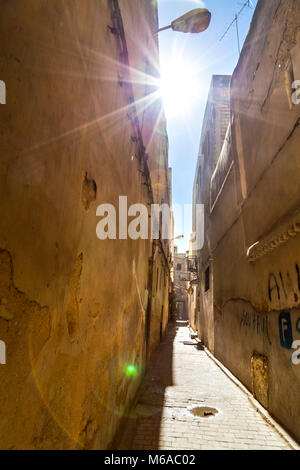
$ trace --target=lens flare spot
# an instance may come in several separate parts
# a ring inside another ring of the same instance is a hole
[[[126,375],[130,377],[138,375],[137,374],[137,367],[131,364],[129,365],[127,365],[126,370]]]

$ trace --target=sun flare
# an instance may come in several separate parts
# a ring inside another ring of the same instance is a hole
[[[186,115],[191,108],[195,103],[200,94],[199,85],[199,80],[196,75],[196,71],[194,67],[187,63],[183,63],[179,60],[177,61],[171,62],[162,66],[160,86],[160,91],[164,104],[167,117],[177,117]]]

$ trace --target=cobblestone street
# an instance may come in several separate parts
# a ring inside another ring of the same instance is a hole
[[[196,449],[205,450],[245,449],[256,450],[279,450],[290,449],[289,444],[281,436],[261,415],[249,401],[245,394],[218,366],[204,351],[191,344],[191,340],[188,327],[178,323],[170,328],[168,334],[164,340],[150,370],[145,383],[142,388],[138,404],[135,410],[142,417],[138,419],[131,449],[168,450],[192,450]],[[210,409],[203,410],[207,413],[205,417],[194,416],[191,412],[193,408],[198,408],[197,415],[201,411],[200,407],[210,407],[217,410],[217,415],[210,415]]]

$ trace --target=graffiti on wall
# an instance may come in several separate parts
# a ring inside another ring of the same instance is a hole
[[[241,327],[248,328],[255,332],[257,335],[267,339],[270,345],[272,343],[269,336],[268,319],[267,315],[262,315],[254,311],[243,311],[242,318],[240,324]]]
[[[291,360],[294,365],[299,365],[300,363],[300,342],[299,340],[295,340],[292,345],[292,349],[295,349],[294,353],[292,355]]]
[[[268,297],[270,302],[275,301],[279,301],[283,299],[288,299],[292,295],[295,303],[298,303],[300,296],[300,269],[299,264],[296,263],[294,267],[290,271],[286,271],[286,273],[278,272],[280,273],[270,273],[268,280]]]
[[[279,334],[280,344],[283,348],[287,349],[291,349],[292,348],[293,340],[293,335],[291,318],[290,313],[289,311],[282,311],[279,315],[278,322],[279,320]]]
[[[294,365],[300,365],[300,340],[293,340],[293,328],[291,316],[290,311],[282,311],[279,315],[278,319],[279,333],[279,338],[281,347],[290,350],[295,350],[292,355],[291,360]],[[296,331],[300,334],[300,317],[296,320],[295,327]]]
[[[273,272],[269,274],[268,283],[268,298],[270,302],[278,303],[289,305],[292,303],[298,304],[300,300],[300,265],[296,262],[293,267],[285,271],[282,270],[276,273]],[[278,318],[279,339],[281,347],[288,350],[296,350],[292,355],[291,360],[294,365],[300,364],[300,340],[294,340],[294,333],[296,332],[300,333],[300,316],[293,325],[291,313],[288,309],[280,311]]]

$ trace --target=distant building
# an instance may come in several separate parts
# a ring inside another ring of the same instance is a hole
[[[211,323],[212,298],[211,293],[212,276],[210,264],[211,256],[211,252],[209,238],[210,214],[210,180],[219,157],[229,123],[230,115],[230,82],[231,76],[223,75],[213,75],[205,113],[203,123],[197,164],[193,192],[193,204],[204,204],[204,244],[202,249],[196,252],[190,252],[190,257],[198,257],[199,276],[197,280],[193,282],[193,292],[190,302],[190,324],[195,330],[199,330],[202,339],[206,342],[211,343],[210,338],[213,334],[213,329]],[[193,220],[193,231],[196,230],[195,212]]]
[[[188,291],[189,285],[190,275],[188,271],[187,253],[177,253],[177,247],[175,247],[174,254],[174,292],[173,315],[176,320],[187,321],[188,319]]]

